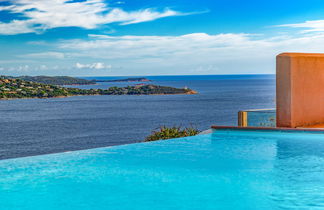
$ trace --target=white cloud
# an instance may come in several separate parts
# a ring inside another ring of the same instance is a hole
[[[80,2],[69,2],[65,0],[44,0],[40,1],[30,0],[13,0],[10,2],[14,5],[8,6],[0,6],[0,11],[8,11],[12,13],[21,14],[27,19],[23,20],[13,20],[8,23],[0,22],[0,34],[4,34],[9,35],[13,34],[28,33],[35,32],[33,33],[41,32],[48,29],[60,27],[79,27],[87,29],[93,29],[105,24],[116,23],[123,25],[131,24],[150,21],[157,19],[171,16],[184,15],[184,14],[167,8],[162,11],[158,11],[154,9],[149,8],[136,11],[125,11],[119,8],[112,8],[103,0],[88,0]]]
[[[98,34],[88,34],[89,39],[90,38],[94,38],[103,39],[111,38],[111,36]]]
[[[124,20],[121,24],[122,25],[126,25],[138,23],[142,22],[146,22],[161,18],[167,17],[180,15],[180,13],[179,12],[168,9],[164,10],[162,13],[151,9],[147,9],[136,12],[128,13],[121,10],[116,9],[111,12],[114,12],[113,16],[118,17]]]
[[[113,67],[110,65],[105,65],[104,63],[98,62],[99,63],[86,64],[76,63],[75,66],[76,68],[81,69],[97,69],[95,70],[104,69],[110,69]]]
[[[32,53],[18,56],[20,57],[35,58],[43,58],[47,59],[50,58],[59,59],[63,59],[65,58],[65,54],[60,52],[43,52],[39,53]]]
[[[289,24],[279,25],[281,27],[300,28],[304,28],[305,29],[301,31],[302,33],[315,32],[323,32],[324,30],[324,20],[314,20],[312,21],[307,21],[300,23],[293,24]]]
[[[35,71],[41,70],[45,70],[43,71],[47,70],[52,69],[46,65],[38,65],[32,66],[24,64],[24,65],[13,66],[9,67],[1,67],[0,70],[12,72],[21,73],[25,72],[25,73],[34,71],[37,70]]]
[[[123,1],[118,1],[114,4],[125,4],[125,2]]]
[[[206,65],[208,66],[201,65],[203,66],[199,66],[195,69],[193,69],[190,71],[194,74],[212,74],[218,71],[218,68],[216,66],[212,65]]]
[[[48,65],[40,65],[39,69],[41,70],[45,70],[50,69],[46,66]]]
[[[234,54],[239,58],[249,56],[243,51],[251,51],[258,50],[270,44],[276,44],[269,41],[263,40],[254,40],[254,35],[242,34],[226,34],[210,35],[203,33],[197,33],[195,34],[189,34],[181,36],[118,36],[96,35],[91,35],[92,40],[87,41],[83,40],[74,40],[64,41],[59,44],[59,48],[62,50],[68,50],[77,51],[76,56],[89,56],[94,58],[113,59],[151,59],[155,58],[166,59],[177,62],[185,62],[199,60],[204,61],[208,60],[212,61],[233,59]]]
[[[4,68],[2,69],[3,71],[12,72],[16,72],[25,73],[30,71],[31,69],[29,65],[21,65],[17,66],[13,67],[13,66],[8,68]]]
[[[280,53],[287,51],[296,52],[324,52],[323,44],[324,42],[324,33],[308,34],[301,34],[293,36],[276,36],[268,38],[263,38],[259,35],[247,34],[223,34],[211,35],[203,33],[196,33],[179,36],[118,36],[96,35],[90,35],[91,40],[77,40],[61,41],[58,45],[59,50],[65,51],[71,53],[75,57],[108,60],[115,65],[122,65],[126,68],[131,69],[149,69],[154,72],[155,69],[160,72],[179,71],[175,73],[182,73],[186,69],[186,73],[195,72],[205,72],[209,71],[213,73],[274,73],[275,69],[275,56]]]
[[[4,23],[0,22],[0,34],[8,35],[25,33],[29,33],[36,32],[36,28],[32,28],[31,25],[32,24],[27,23],[30,21],[14,20],[12,22],[8,23]]]

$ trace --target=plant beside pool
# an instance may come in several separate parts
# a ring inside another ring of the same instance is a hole
[[[192,127],[183,128],[179,126],[175,126],[171,127],[161,126],[160,128],[152,132],[152,133],[150,136],[146,137],[145,142],[153,141],[170,139],[177,138],[192,136],[199,134],[201,132],[197,129]]]

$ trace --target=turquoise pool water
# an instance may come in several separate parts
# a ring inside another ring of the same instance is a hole
[[[174,140],[129,145],[73,152],[5,160],[0,161],[0,209],[37,210],[98,209],[145,209],[244,209],[324,209],[324,134],[302,133],[220,131],[212,134]]]

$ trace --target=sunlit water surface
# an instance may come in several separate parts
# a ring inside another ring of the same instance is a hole
[[[181,139],[128,145],[48,155],[7,160],[0,161],[0,209],[38,210],[43,209],[52,210],[56,209],[65,210],[90,209],[94,210],[111,209],[146,209],[150,210],[155,209],[227,209],[231,210],[254,209],[270,210],[281,209],[324,209],[324,134],[294,133],[221,131],[211,134]]]

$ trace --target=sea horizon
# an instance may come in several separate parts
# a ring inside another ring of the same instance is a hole
[[[267,75],[271,76],[271,75],[275,76],[277,74],[273,73],[260,73],[258,74],[254,73],[248,74],[250,73],[242,73],[240,74],[179,74],[171,75],[173,74],[167,75],[162,75],[164,74],[158,75],[90,75],[82,76],[78,75],[74,76],[73,75],[70,77],[85,77],[83,78],[92,77],[160,77],[167,76],[165,77],[172,76],[176,76],[174,77],[181,76],[251,76],[256,75],[254,76],[263,75]],[[48,75],[49,76],[56,76],[54,75]],[[57,76],[62,76],[60,75],[56,75]],[[66,75],[62,75],[63,76],[68,76]],[[44,75],[44,76],[48,76],[46,75]]]
[[[75,77],[90,80],[96,79],[98,78],[110,80],[120,79],[135,78],[143,78],[152,79],[150,80],[156,79],[160,80],[174,78],[174,79],[178,78],[182,78],[200,80],[205,80],[226,79],[232,79],[251,78],[249,79],[267,77],[271,78],[271,77],[275,78],[275,74],[214,74],[212,75],[152,75],[126,76],[77,76]]]
[[[154,130],[161,126],[193,126],[201,130],[207,130],[213,125],[237,125],[237,112],[245,109],[274,108],[275,82],[273,75],[227,75],[202,76],[146,76],[151,82],[144,83],[182,88],[187,87],[199,92],[195,95],[151,95],[133,96],[129,95],[113,96],[84,96],[64,98],[35,99],[0,101],[0,114],[2,115],[1,134],[6,141],[0,141],[3,151],[0,155],[0,159],[25,156],[60,152],[125,144],[143,141]],[[113,86],[123,87],[143,82],[101,82],[93,85],[75,85],[71,87],[85,89],[106,89]],[[126,77],[91,77],[95,79],[113,79],[130,78]],[[61,138],[56,138],[59,133]],[[17,134],[15,130],[21,130]]]

